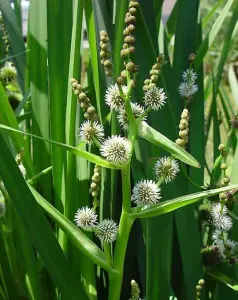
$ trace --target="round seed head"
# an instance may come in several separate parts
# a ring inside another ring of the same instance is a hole
[[[132,195],[131,200],[139,207],[149,206],[158,203],[161,198],[160,194],[160,190],[154,181],[150,180],[141,180],[134,186]]]
[[[227,165],[224,163],[221,164],[221,169],[224,170],[228,169],[227,168]]]
[[[126,69],[130,72],[134,72],[135,70],[135,64],[132,62],[128,62],[126,65]]]
[[[128,27],[126,27],[123,32],[124,37],[125,36],[128,36],[130,33],[130,31]],[[129,24],[129,26],[130,26],[130,25]]]
[[[144,82],[144,85],[149,85],[150,84],[150,80],[148,79],[147,78]]]
[[[220,152],[225,150],[225,145],[224,144],[220,144],[218,147],[218,149]]]
[[[119,112],[118,116],[117,114],[118,121],[120,125],[124,130],[128,131],[129,127],[128,120],[126,113],[124,109],[120,109]],[[131,105],[132,111],[135,117],[136,118],[140,117],[144,112],[144,108],[138,104],[136,103],[131,103]],[[146,120],[146,116],[145,115],[142,119],[142,120]]]
[[[0,69],[0,79],[6,84],[10,83],[16,80],[17,76],[17,72],[16,68],[11,65],[10,63],[6,63],[4,67]]]
[[[131,152],[131,143],[124,137],[116,136],[116,135],[107,139],[103,142],[101,147],[100,150],[102,156],[107,160],[111,162],[122,164],[126,163],[129,159]]]
[[[195,94],[198,90],[198,86],[192,82],[183,82],[179,85],[178,90],[181,96],[185,98],[189,98]]]
[[[225,193],[220,193],[219,196],[220,201],[221,200],[225,200],[227,197]]]
[[[96,234],[99,239],[100,239],[102,243],[111,243],[115,241],[117,237],[118,232],[118,228],[117,223],[110,219],[106,219],[97,225],[97,230]]]
[[[156,87],[152,87],[145,93],[144,100],[145,105],[151,107],[152,109],[156,111],[163,107],[164,106],[166,97],[164,92],[162,88],[160,89]]]
[[[155,163],[154,170],[155,175],[157,180],[163,176],[164,178],[165,183],[171,182],[171,181],[175,179],[177,174],[179,171],[179,165],[177,161],[168,157],[162,157]]]
[[[109,60],[105,60],[104,63],[104,67],[109,68],[113,67],[112,66],[112,62]]]
[[[184,71],[182,75],[184,81],[189,81],[187,82],[194,83],[196,81],[197,77],[197,76],[196,72],[192,69],[188,69]]]
[[[0,202],[0,218],[4,216],[5,216],[6,212],[6,207],[5,202]]]
[[[135,26],[132,24],[131,24],[127,27],[129,31],[129,33],[135,31]]]
[[[102,125],[96,121],[92,122],[88,120],[87,119],[81,126],[79,130],[79,136],[82,141],[86,141],[88,145],[89,144],[93,142],[93,138],[91,137],[95,137],[99,142],[103,141],[104,137],[104,130]]]
[[[135,7],[131,7],[129,10],[129,13],[132,15],[136,15],[137,9]]]
[[[151,77],[151,81],[155,83],[156,82],[158,81],[158,76],[156,75],[152,75]]]
[[[221,204],[222,203],[217,203],[212,205],[211,212],[212,222],[215,228],[216,228],[223,231],[229,231],[232,227],[232,221],[230,217],[228,216],[227,215],[227,211],[228,211],[226,206]]]
[[[81,92],[79,95],[79,101],[84,101],[87,96],[86,95],[84,92]]]
[[[136,49],[134,46],[130,46],[129,49],[129,53],[131,54],[135,53]]]
[[[119,89],[117,84],[113,85],[110,85],[106,92],[105,99],[106,103],[110,108],[115,110],[116,111],[117,111],[122,107],[124,106],[124,102],[120,95]],[[125,86],[121,86],[122,88],[123,94],[126,94],[127,90],[127,87]]]
[[[97,215],[93,209],[88,207],[83,207],[79,209],[78,209],[74,217],[74,220],[77,226],[83,229],[89,229],[96,226],[97,224]]]
[[[175,142],[178,146],[183,147],[184,147],[185,143],[185,141],[184,140],[179,138],[179,140],[178,138]]]

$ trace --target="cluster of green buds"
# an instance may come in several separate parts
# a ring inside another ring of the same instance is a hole
[[[7,55],[9,51],[10,47],[10,45],[8,37],[7,31],[5,27],[5,25],[3,21],[3,17],[1,15],[0,18],[0,29],[2,33],[2,37],[5,47],[5,54]]]
[[[128,300],[142,300],[144,299],[140,298],[140,290],[138,285],[136,281],[135,280],[131,280],[131,298]]]
[[[84,112],[84,116],[86,119],[91,121],[98,120],[98,116],[96,112],[96,108],[90,103],[90,100],[84,92],[83,93],[82,87],[75,78],[71,78],[70,82],[75,95],[78,97],[78,102],[79,100],[80,105]]]
[[[103,31],[100,31],[100,53],[101,63],[105,68],[107,77],[108,76],[112,76],[112,61],[110,60],[111,56],[111,52],[109,50],[108,46],[109,38],[107,33],[104,29]]]
[[[156,63],[153,65],[151,70],[150,71],[150,78],[145,80],[143,88],[144,92],[146,92],[150,89],[154,87],[156,87],[156,83],[158,82],[159,76],[161,72],[162,67],[164,63],[164,55],[160,53],[156,60]]]
[[[138,70],[138,66],[132,61],[131,56],[135,51],[135,35],[134,35],[136,28],[136,17],[137,9],[139,5],[138,1],[134,0],[129,2],[129,7],[128,11],[125,16],[125,24],[126,26],[123,32],[124,38],[123,49],[122,47],[121,53],[121,57],[125,60],[124,62],[125,70],[122,70],[121,74],[120,75],[117,79],[117,84],[122,85],[127,77],[128,72],[132,74],[132,75],[136,75],[136,74]]]
[[[181,147],[184,148],[185,148],[185,146],[188,142],[189,128],[188,124],[189,120],[189,113],[187,109],[184,109],[181,115],[181,117],[179,127],[179,137],[176,141],[176,144]]]
[[[97,197],[99,193],[100,186],[101,172],[101,167],[97,165],[95,165],[94,170],[93,177],[92,175],[92,180],[89,191],[94,199],[94,208],[98,207],[99,205],[98,200],[97,202]]]
[[[203,289],[205,281],[202,279],[201,278],[198,282],[198,284],[196,286],[196,300],[200,300],[201,290]]]
[[[12,83],[16,81],[17,77],[17,71],[15,67],[9,62],[6,62],[4,66],[0,70],[0,79],[5,87],[7,85],[10,83]]]
[[[220,144],[218,147],[219,152],[222,157],[223,162],[220,167],[223,172],[224,177],[223,178],[220,184],[222,188],[223,187],[224,187],[228,185],[230,181],[230,179],[227,175],[227,166],[226,162],[227,152],[226,148],[224,144]]]

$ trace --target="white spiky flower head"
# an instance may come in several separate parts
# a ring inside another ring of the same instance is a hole
[[[83,229],[90,229],[96,226],[97,224],[97,215],[95,211],[93,209],[86,206],[86,207],[79,208],[75,214],[74,219],[75,222],[77,226]]]
[[[99,122],[95,121],[92,122],[88,120],[84,122],[83,123],[79,129],[79,136],[82,141],[86,141],[88,145],[89,144],[93,142],[93,138],[91,137],[95,137],[99,142],[103,141],[104,137],[104,129],[102,125]]]
[[[182,97],[187,98],[188,98],[194,95],[198,90],[198,86],[192,82],[183,82],[179,85],[178,90],[179,92]]]
[[[217,229],[213,231],[212,235],[212,239],[214,242],[215,243],[220,243],[218,242],[224,239],[224,232],[221,230]]]
[[[22,163],[21,162],[18,166],[24,178],[26,178],[26,170]]]
[[[107,90],[106,92],[105,99],[106,104],[111,108],[109,109],[114,109],[115,111],[119,111],[120,108],[123,108],[124,104],[124,101],[120,95],[119,89],[117,84],[113,85],[110,85]],[[122,85],[121,87],[124,95],[127,93],[127,87]]]
[[[4,216],[5,216],[6,212],[6,207],[5,202],[2,202],[1,200],[0,205],[0,218]]]
[[[143,207],[153,205],[157,203],[158,203],[161,198],[160,193],[160,189],[154,181],[150,180],[140,180],[133,188],[131,200],[139,207]]]
[[[8,62],[7,62],[4,67],[0,69],[0,79],[6,84],[10,83],[16,80],[17,76],[17,71],[15,67],[13,66]]]
[[[163,176],[164,178],[165,183],[171,182],[171,181],[175,179],[177,174],[179,171],[179,166],[178,162],[174,159],[172,159],[169,157],[161,157],[155,164],[154,168],[154,172],[157,180]]]
[[[151,107],[151,109],[156,111],[163,107],[165,104],[165,99],[167,98],[165,94],[163,89],[154,86],[151,88],[145,93],[144,100],[145,105]]]
[[[215,228],[224,231],[229,231],[232,227],[232,220],[227,214],[227,208],[226,206],[221,204],[222,203],[217,203],[212,205],[211,211],[210,213],[212,218],[212,222]]]
[[[102,145],[100,149],[101,155],[107,160],[111,162],[122,164],[126,163],[129,159],[131,151],[131,144],[129,140],[127,138],[115,135],[106,139],[102,144]]]
[[[118,228],[117,223],[110,219],[105,219],[100,223],[98,224],[96,234],[99,239],[104,243],[111,243],[116,240],[118,232]]]
[[[194,83],[196,81],[197,77],[197,76],[196,72],[192,69],[187,69],[183,72],[182,76],[184,81],[187,81],[191,83],[191,82]]]
[[[118,121],[121,126],[124,130],[128,131],[129,127],[127,115],[125,110],[121,108],[119,111],[119,114],[117,115]],[[140,105],[136,103],[131,103],[131,105],[132,111],[135,117],[136,118],[140,117],[144,112],[145,111],[143,107]],[[143,116],[141,120],[146,120],[147,117],[145,116]]]

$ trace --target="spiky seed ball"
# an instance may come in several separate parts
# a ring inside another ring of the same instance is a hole
[[[179,171],[179,165],[177,161],[168,157],[162,157],[155,163],[154,170],[156,177],[157,180],[163,176],[164,178],[165,183],[171,182],[171,181],[175,179],[177,174]]]
[[[17,72],[16,68],[11,65],[12,64],[6,63],[4,67],[0,69],[0,79],[6,84],[10,83],[16,80],[17,76]]]
[[[129,159],[131,151],[131,144],[129,140],[127,138],[115,135],[115,136],[110,137],[103,142],[101,147],[100,150],[102,156],[107,160],[111,162],[122,164],[126,163]]]
[[[192,82],[183,82],[179,85],[178,90],[179,92],[182,97],[187,98],[188,98],[194,95],[198,90],[198,86]]]
[[[160,190],[154,181],[150,180],[141,180],[134,186],[132,195],[131,200],[139,207],[154,205],[154,204],[158,203],[161,198],[160,194]]]
[[[196,72],[192,69],[188,69],[184,71],[182,75],[184,81],[189,81],[187,82],[194,83],[196,81],[197,77],[197,76]]]
[[[164,107],[166,97],[164,92],[162,88],[159,89],[158,87],[154,86],[151,88],[145,93],[144,100],[145,105],[150,107],[154,110],[156,111],[160,109],[163,105]]]
[[[74,220],[77,226],[83,229],[89,229],[96,226],[97,224],[97,215],[93,209],[86,206],[79,209],[77,211],[74,217]]]
[[[116,240],[118,231],[118,228],[117,223],[110,219],[105,219],[100,223],[98,224],[96,234],[99,239],[104,243],[111,243]]]
[[[128,131],[129,127],[128,120],[126,113],[127,112],[123,109],[120,109],[119,112],[118,116],[117,114],[118,121],[121,126],[124,130]],[[131,103],[131,105],[132,111],[135,117],[136,118],[140,117],[144,112],[144,108],[140,105],[136,103]],[[145,115],[142,119],[142,120],[146,120],[146,116]]]
[[[5,216],[6,212],[6,207],[5,202],[0,202],[0,218],[4,216]]]
[[[215,228],[221,230],[225,231],[229,231],[232,227],[232,221],[230,217],[226,215],[228,210],[226,206],[221,204],[222,203],[216,203],[212,205],[211,212],[212,222]]]
[[[105,99],[106,104],[112,109],[113,109],[116,111],[117,111],[122,107],[124,106],[124,102],[120,95],[119,89],[117,84],[113,85],[110,85],[106,92]],[[125,95],[127,91],[127,87],[122,85],[121,87],[124,95]]]
[[[93,138],[91,137],[94,137],[99,141],[101,142],[104,138],[104,130],[102,125],[96,121],[92,122],[88,120],[87,119],[81,126],[79,130],[79,136],[82,141],[86,141],[89,144],[93,142]]]

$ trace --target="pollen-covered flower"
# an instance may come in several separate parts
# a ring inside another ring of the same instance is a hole
[[[118,228],[117,223],[110,219],[106,219],[97,225],[97,230],[96,234],[99,239],[104,243],[111,243],[116,240],[117,235],[118,231]]]
[[[197,76],[196,72],[192,69],[188,69],[184,71],[182,75],[184,81],[187,81],[191,83],[196,81],[195,80],[197,79]]]
[[[127,115],[125,110],[121,108],[117,117],[119,123],[124,130],[128,131],[129,127]],[[144,112],[144,108],[140,105],[136,103],[131,103],[131,105],[132,111],[135,117],[136,118],[140,117]],[[143,116],[142,120],[146,120],[146,116]]]
[[[144,100],[145,105],[151,107],[152,109],[156,111],[160,109],[163,105],[164,107],[166,97],[164,92],[162,88],[154,87],[153,87],[150,89],[145,93]]]
[[[161,198],[160,193],[160,189],[153,180],[141,180],[134,186],[132,195],[131,199],[138,207],[149,206],[158,203]]]
[[[104,138],[104,131],[103,127],[100,123],[96,121],[92,122],[88,120],[87,119],[80,127],[79,132],[79,136],[82,141],[86,141],[89,145],[93,141],[92,137],[94,137],[99,141],[101,142]]]
[[[212,234],[212,239],[214,242],[215,243],[220,243],[218,242],[224,238],[224,232],[222,230],[216,229]]]
[[[24,178],[26,178],[26,170],[22,163],[21,162],[18,166]]]
[[[6,63],[4,67],[0,69],[0,79],[6,84],[10,83],[16,80],[17,75],[17,71],[16,68],[9,63]]]
[[[188,98],[195,94],[198,90],[198,86],[193,82],[183,82],[179,85],[178,90],[179,92],[182,97],[187,98]]]
[[[163,175],[165,183],[171,182],[171,181],[175,179],[176,176],[179,171],[179,165],[177,161],[168,157],[161,157],[156,163],[154,167],[154,171],[156,176],[156,179],[159,180]]]
[[[4,216],[6,212],[6,207],[5,202],[0,202],[0,218]]]
[[[111,162],[113,162],[121,164],[125,163],[129,160],[131,149],[131,144],[129,140],[124,137],[118,136],[114,136],[110,137],[103,142],[101,147],[100,150],[102,156],[107,160]]]
[[[115,111],[119,111],[120,108],[123,108],[124,104],[124,100],[121,98],[118,86],[117,84],[113,85],[110,85],[107,90],[106,92],[105,99],[106,104],[111,108],[109,109],[114,109]],[[127,91],[127,87],[125,86],[121,86],[124,95],[125,95]]]
[[[227,207],[225,206],[220,203],[217,203],[212,205],[211,212],[212,222],[215,228],[218,229],[225,231],[229,231],[232,227],[232,221],[230,217],[228,216],[227,215]]]
[[[77,210],[76,214],[75,212],[74,220],[77,226],[83,229],[89,229],[96,226],[97,224],[97,215],[93,209],[86,206],[87,207],[83,207]]]

